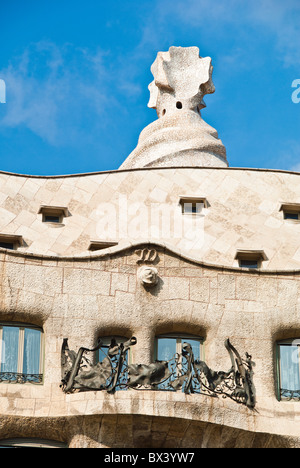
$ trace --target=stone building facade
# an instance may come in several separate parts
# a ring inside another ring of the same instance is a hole
[[[157,109],[159,119],[143,131],[137,147],[119,170],[79,175],[44,177],[0,173],[0,289],[0,445],[53,444],[71,447],[149,447],[153,448],[252,447],[300,447],[300,406],[299,363],[300,313],[299,174],[285,171],[233,168],[228,167],[226,152],[216,132],[202,120],[200,110],[204,107],[203,96],[213,90],[210,60],[200,58],[198,48],[171,48],[169,52],[160,53],[152,68],[154,82],[150,85],[151,97],[149,105]],[[176,345],[176,355],[166,356],[166,343],[171,346]],[[126,340],[131,340],[126,356],[123,346]],[[164,359],[158,354],[163,343]],[[193,354],[188,344],[193,343]]]

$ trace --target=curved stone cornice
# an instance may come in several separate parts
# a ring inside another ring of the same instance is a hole
[[[103,172],[91,174],[58,176],[26,176],[0,172],[1,220],[1,234],[22,235],[24,242],[17,252],[26,252],[41,256],[67,257],[89,256],[88,250],[91,240],[119,242],[119,247],[144,239],[162,243],[167,242],[171,249],[180,249],[180,253],[193,260],[226,267],[237,267],[236,250],[264,250],[268,258],[263,264],[264,270],[294,271],[300,268],[300,252],[298,239],[300,223],[284,220],[283,213],[280,209],[283,203],[300,203],[299,173],[279,170],[232,168],[169,168],[165,167]],[[183,239],[179,232],[187,233],[190,220],[188,216],[182,216],[181,196],[204,196],[209,204],[203,212],[204,216],[194,220],[198,222],[193,241]],[[68,207],[69,214],[59,226],[47,225],[38,213],[42,205]],[[157,216],[157,211],[167,209],[168,230],[158,229],[154,236],[151,227]],[[135,219],[134,206],[139,203],[138,226]],[[114,221],[107,230],[108,216],[114,215]],[[98,250],[93,255],[103,255]]]
[[[127,242],[105,249],[100,252],[92,252],[88,254],[84,254],[73,256],[60,256],[37,254],[28,252],[24,252],[5,249],[0,248],[0,252],[8,257],[18,257],[35,261],[52,261],[59,262],[63,261],[82,262],[89,262],[92,260],[98,260],[105,259],[108,257],[121,255],[130,250],[134,249],[138,249],[142,247],[157,248],[162,250],[170,254],[178,257],[185,261],[204,268],[231,272],[238,272],[242,274],[258,275],[268,275],[266,276],[281,275],[286,276],[300,274],[300,269],[274,270],[252,269],[248,269],[204,262],[199,260],[192,256],[184,252],[170,244],[163,242],[159,242],[147,239],[136,242]]]
[[[37,179],[65,179],[72,178],[87,177],[99,175],[111,174],[126,173],[149,171],[160,171],[164,170],[168,171],[171,167],[139,167],[137,168],[117,169],[104,171],[100,171],[81,173],[68,174],[52,175],[40,175],[16,173],[11,172],[7,171],[0,171],[0,175],[18,177],[22,178]],[[295,171],[280,169],[257,168],[249,167],[225,167],[197,166],[186,166],[174,165],[171,169],[174,170],[178,169],[183,170],[197,169],[202,170],[228,171],[257,172],[280,174],[287,174],[296,175],[300,176],[300,171]]]

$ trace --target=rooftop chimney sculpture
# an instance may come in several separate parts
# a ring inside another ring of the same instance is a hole
[[[222,167],[228,166],[225,148],[218,136],[217,131],[203,121],[200,110],[206,106],[203,100],[205,95],[213,93],[215,89],[212,80],[212,72],[213,68],[209,57],[204,58],[200,57],[198,47],[171,47],[168,52],[159,52],[151,68],[154,79],[149,86],[150,96],[149,107],[157,110],[158,119],[149,125],[141,132],[137,147],[128,157],[119,169],[127,169],[145,167],[203,166]]]

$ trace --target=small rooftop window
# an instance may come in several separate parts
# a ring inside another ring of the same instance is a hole
[[[42,216],[42,221],[46,223],[51,223],[60,224],[63,222],[63,218],[68,216],[68,208],[64,207],[50,206],[42,205],[40,208],[38,213],[43,215]]]
[[[284,212],[283,213],[283,219],[285,220],[300,221],[300,203],[283,203],[282,205],[281,203],[280,211]]]
[[[206,198],[205,197],[185,196],[180,196],[180,202],[182,209],[182,213],[185,214],[199,214],[201,213],[203,208],[207,208],[208,207],[208,203]]]
[[[114,241],[90,241],[90,244],[88,250],[91,251],[96,251],[101,250],[114,246],[118,244],[118,242]]]
[[[23,240],[22,236],[18,235],[6,234],[0,234],[0,248],[8,249],[11,250],[15,250],[19,247],[23,245]]]
[[[261,267],[263,261],[267,260],[267,256],[265,254],[263,250],[238,250],[236,254],[235,259],[239,261],[239,266],[242,268],[253,269],[257,269]]]
[[[259,261],[257,260],[252,260],[240,259],[239,262],[240,267],[243,268],[251,268],[255,269],[259,268]]]

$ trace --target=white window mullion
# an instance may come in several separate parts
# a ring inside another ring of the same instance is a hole
[[[19,373],[23,373],[23,368],[24,350],[24,345],[25,331],[24,327],[20,327],[19,332],[19,339],[18,358],[18,363],[17,372]]]
[[[43,374],[44,368],[44,333],[41,333],[40,336],[40,352],[39,369],[39,373],[42,374]]]
[[[2,344],[3,330],[1,325],[0,328],[0,370],[1,372],[2,362],[2,354],[3,342]]]
[[[297,344],[298,352],[298,364],[299,378],[299,382],[300,380],[300,346],[298,345]],[[297,390],[299,390],[298,388]]]
[[[182,342],[181,338],[177,338],[176,341],[176,353],[177,353],[179,357],[178,364],[178,371],[181,372],[182,368]]]

